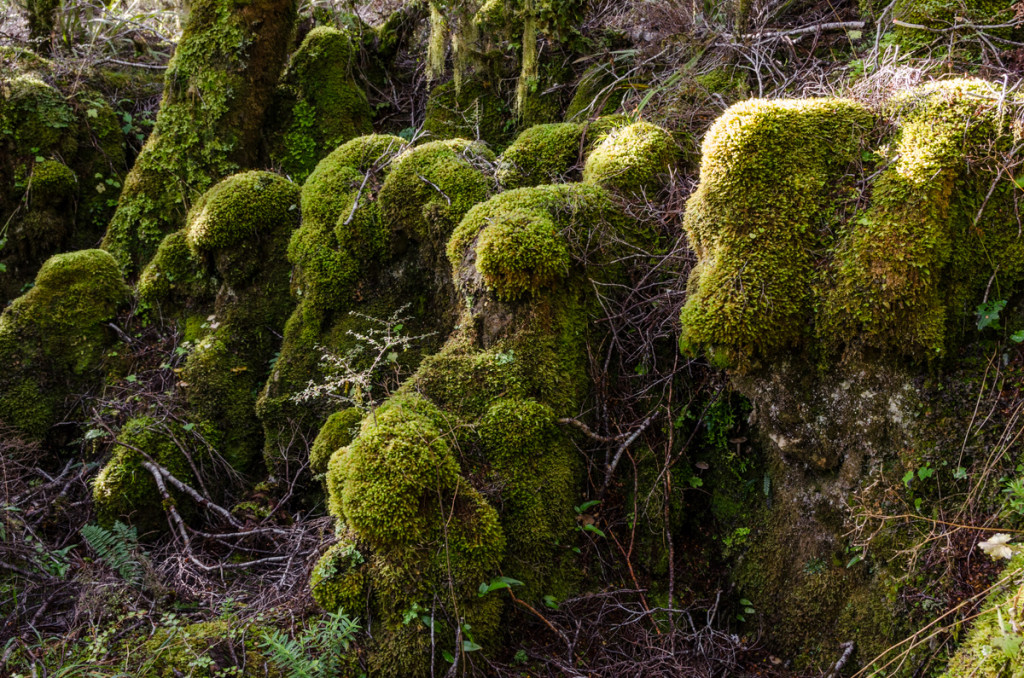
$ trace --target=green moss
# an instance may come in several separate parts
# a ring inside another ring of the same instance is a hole
[[[269,104],[278,75],[284,63],[295,14],[295,0],[267,0],[251,3],[244,0],[199,0],[190,7],[189,20],[166,73],[164,95],[154,130],[126,180],[119,204],[103,242],[127,273],[136,274],[150,260],[165,235],[180,228],[190,204],[216,181],[254,162],[264,112]]]
[[[166,304],[173,309],[179,304],[201,301],[210,301],[215,297],[216,287],[213,280],[206,275],[205,268],[201,257],[188,247],[186,231],[182,230],[168,235],[162,242],[153,259],[141,274],[137,288],[137,292],[141,300],[150,304]]]
[[[366,584],[366,560],[352,541],[343,540],[329,548],[317,563],[311,575],[310,586],[314,599],[321,608],[329,612],[344,611],[353,616],[360,615],[366,606],[367,597]]]
[[[234,175],[218,183],[201,197],[190,214],[186,231],[186,240],[189,247],[198,253],[208,253],[229,248],[235,249],[270,232],[277,230],[277,225],[297,221],[288,214],[298,209],[299,190],[297,186],[284,178],[267,172],[252,171]]]
[[[477,255],[476,266],[489,288],[494,290],[499,299],[516,300],[526,293],[535,293],[541,289],[552,287],[567,274],[570,258],[564,239],[551,218],[546,214],[520,210],[513,210],[504,214],[480,235],[476,250]]]
[[[578,122],[604,115],[614,114],[618,109],[625,94],[625,90],[620,83],[616,85],[616,77],[607,64],[598,64],[587,69],[581,77],[573,98],[565,111],[565,120],[569,122]]]
[[[52,203],[59,205],[68,203],[77,194],[77,179],[74,172],[61,162],[50,160],[37,163],[33,166],[29,182],[29,192],[30,206],[39,205],[48,205]]]
[[[275,111],[270,115],[279,119],[280,137],[271,141],[273,159],[297,181],[302,182],[326,154],[341,144],[355,137],[372,132],[372,113],[364,93],[355,82],[352,75],[353,46],[348,33],[327,27],[316,27],[308,34],[292,57],[276,96]]]
[[[441,140],[462,138],[483,141],[497,149],[502,149],[510,142],[515,132],[514,116],[507,102],[491,87],[475,78],[458,89],[453,81],[434,88],[431,92],[422,129],[436,139]]]
[[[965,678],[969,676],[980,678],[995,678],[1002,675],[1017,678],[1024,674],[1024,658],[1017,649],[1020,645],[1019,618],[1024,591],[1018,583],[1018,577],[1024,565],[1024,554],[1018,552],[1007,564],[994,588],[987,597],[980,613],[974,620],[969,633],[951,660],[942,678]]]
[[[980,81],[953,80],[923,86],[898,98],[894,105],[901,122],[892,149],[894,159],[873,184],[870,208],[855,217],[836,253],[836,283],[827,300],[821,335],[835,344],[861,345],[916,357],[931,357],[943,352],[964,315],[971,315],[989,285],[995,283],[1003,299],[1024,276],[1024,247],[1011,203],[1012,182],[995,173],[993,152],[1009,150],[1012,134],[999,106],[984,99],[998,96],[999,87]]]
[[[64,95],[55,88],[32,75],[20,75],[0,84],[0,132],[12,140],[14,155],[23,156],[59,154],[63,156],[73,155],[78,146],[74,134],[75,116]]]
[[[192,678],[216,678],[227,675],[242,675],[257,678],[286,678],[272,659],[263,649],[263,637],[270,629],[228,616],[212,621],[160,628],[144,643],[132,649],[132,655],[139,666],[137,675],[141,678],[178,678],[186,675]]]
[[[329,462],[335,451],[350,444],[358,431],[359,425],[364,416],[364,412],[357,408],[348,408],[334,413],[328,418],[319,432],[310,450],[310,469],[315,474],[323,474],[327,472]]]
[[[704,140],[700,184],[688,203],[684,225],[699,260],[690,277],[690,295],[682,314],[681,343],[684,349],[711,348],[741,363],[805,341],[813,303],[814,255],[822,245],[817,225],[840,178],[857,155],[861,136],[873,121],[869,112],[857,103],[841,100],[814,99],[795,101],[748,100],[734,106],[716,122]]]
[[[148,417],[136,417],[125,424],[118,436],[113,456],[93,481],[93,502],[99,523],[110,527],[116,520],[135,526],[142,535],[166,530],[168,525],[161,495],[152,474],[143,465],[147,460],[143,453],[184,483],[194,484],[192,471],[187,459],[170,437],[159,429],[156,421]],[[175,491],[173,500],[181,513],[188,517],[193,508],[188,498]],[[169,492],[174,487],[165,482]]]
[[[587,159],[583,175],[584,182],[595,183],[626,194],[645,194],[653,198],[665,186],[665,177],[673,166],[679,155],[678,147],[671,135],[665,130],[649,123],[640,122],[614,129],[596,146]]]
[[[584,127],[573,122],[533,126],[521,133],[499,158],[496,179],[507,189],[512,189],[545,184],[564,183],[566,177],[571,175],[575,167],[582,162]]]
[[[462,217],[474,205],[485,200],[493,189],[489,175],[494,157],[484,146],[461,139],[431,142],[407,151],[394,160],[392,169],[382,187],[378,198],[383,217],[389,228],[415,240],[443,243]]]
[[[962,25],[969,23],[992,26],[1010,24],[1014,21],[1013,1],[1009,0],[898,0],[892,10],[892,17],[905,25],[896,25],[894,29],[895,37],[904,47],[912,49],[926,46],[936,41],[939,36],[934,32],[947,29],[957,24]],[[1010,29],[995,29],[994,36],[1005,39],[1011,37]],[[939,39],[939,47],[944,46],[945,40]]]
[[[51,425],[64,418],[63,402],[67,395],[83,392],[98,376],[97,369],[108,348],[116,341],[108,325],[129,295],[113,258],[98,249],[53,256],[41,268],[31,289],[5,309],[0,319],[0,354],[6,367],[0,379],[0,420],[34,438],[43,438]]]

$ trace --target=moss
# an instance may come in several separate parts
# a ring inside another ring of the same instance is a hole
[[[625,89],[618,85],[614,71],[606,64],[598,64],[587,69],[581,77],[575,93],[566,110],[564,119],[568,122],[578,122],[604,115],[614,114],[618,109],[625,94]]]
[[[154,258],[144,270],[140,277],[137,290],[140,300],[149,304],[167,305],[170,312],[182,304],[213,300],[216,294],[216,286],[213,280],[205,274],[205,268],[201,257],[188,247],[186,231],[182,230],[168,235],[161,243]]]
[[[341,144],[355,137],[372,132],[372,114],[365,95],[352,77],[353,45],[348,33],[327,27],[316,27],[308,34],[292,57],[279,87],[275,106],[278,110],[271,113],[271,117],[279,118],[280,138],[272,141],[272,158],[298,182],[303,182],[321,158]]]
[[[558,123],[531,127],[520,134],[499,158],[496,178],[506,189],[510,189],[563,182],[581,162],[585,129],[582,125],[571,123]]]
[[[181,227],[189,205],[219,179],[253,163],[263,117],[284,61],[295,15],[295,0],[264,0],[258,3],[239,0],[199,0],[191,6],[189,20],[166,73],[164,96],[154,129],[126,180],[119,204],[103,243],[129,275],[138,273],[150,260],[165,235]]]
[[[584,182],[596,183],[610,189],[629,194],[644,194],[653,197],[665,186],[665,177],[673,166],[679,154],[674,139],[666,130],[648,123],[639,122],[631,125],[614,129],[596,146],[587,159],[583,174]]]
[[[137,675],[141,678],[175,678],[186,675],[192,678],[214,678],[225,675],[241,675],[262,678],[285,678],[276,663],[263,651],[263,637],[270,629],[230,617],[224,617],[216,620],[158,629],[146,643],[132,648],[132,654],[139,667]]]
[[[454,82],[449,82],[434,88],[431,92],[422,129],[435,139],[441,140],[462,138],[483,141],[497,149],[502,149],[510,142],[515,132],[514,116],[506,101],[491,87],[475,79],[457,90]]]
[[[113,456],[93,481],[93,500],[99,524],[110,527],[116,520],[135,526],[142,535],[166,530],[168,525],[162,498],[151,472],[142,466],[147,459],[143,454],[168,470],[177,478],[186,483],[193,484],[194,480],[191,468],[186,458],[171,438],[158,428],[156,421],[148,417],[137,417],[126,423],[118,436]],[[172,498],[179,511],[187,517],[192,511],[191,500],[176,491]],[[172,485],[165,483],[170,492]],[[179,429],[178,435],[184,435]]]
[[[352,541],[343,540],[332,546],[318,561],[311,574],[310,587],[314,599],[321,608],[329,612],[343,611],[353,616],[360,615],[366,606],[367,593],[366,588],[366,560]]]
[[[894,31],[897,41],[907,48],[924,47],[936,41],[935,31],[947,29],[956,24],[972,23],[992,26],[1011,24],[1015,17],[1012,0],[898,0],[892,10],[892,17],[904,24],[895,26]],[[994,36],[1005,39],[1011,37],[1009,29],[996,30]]]
[[[814,254],[821,245],[817,227],[835,186],[859,150],[860,138],[872,121],[869,111],[850,101],[817,99],[796,101],[751,100],[735,105],[714,124],[704,141],[700,184],[688,203],[684,225],[699,260],[690,277],[690,295],[682,314],[681,344],[685,349],[710,348],[739,362],[765,356],[805,340],[813,303],[812,288]]]
[[[29,192],[30,206],[42,204],[47,205],[53,203],[59,205],[69,203],[77,193],[77,178],[72,170],[62,163],[54,160],[49,160],[37,163],[33,167],[29,182]]]
[[[997,104],[978,103],[988,96],[997,97],[998,87],[979,81],[953,80],[927,85],[901,96],[894,104],[901,123],[893,144],[894,159],[873,184],[870,208],[855,217],[836,253],[836,282],[827,299],[821,335],[826,339],[917,357],[932,357],[944,352],[950,340],[950,328],[958,328],[963,317],[971,315],[991,281],[1005,297],[1024,275],[1024,246],[1010,202],[1011,182],[992,172],[993,151],[1008,150],[1012,133]]]
[[[512,300],[518,299],[525,293],[535,293],[541,289],[552,287],[567,274],[570,261],[568,250],[559,230],[547,215],[523,210],[515,210],[504,214],[480,235],[477,246],[477,269],[490,289],[494,290],[499,299]]]
[[[59,154],[63,156],[73,155],[78,146],[73,131],[75,116],[64,95],[54,87],[32,75],[20,75],[1,84],[0,89],[0,132],[11,139],[15,155],[22,156]]]
[[[320,430],[310,450],[310,469],[315,474],[323,474],[327,472],[329,462],[335,451],[350,444],[358,431],[358,427],[364,416],[364,412],[357,408],[347,408],[330,415]]]
[[[296,222],[290,214],[298,209],[299,188],[284,178],[267,172],[251,171],[227,177],[202,195],[189,217],[185,238],[189,247],[198,253],[208,253],[229,248],[236,249],[244,244],[276,230],[279,224]]]
[[[1007,564],[986,600],[980,613],[974,620],[969,633],[951,660],[942,678],[964,678],[971,676],[982,678],[994,678],[998,676],[1009,676],[1015,678],[1024,674],[1024,659],[1016,649],[1020,646],[1019,618],[1024,591],[1018,583],[1018,578],[1024,565],[1024,555],[1018,552]]]
[[[407,151],[394,160],[392,169],[380,190],[379,199],[382,215],[390,229],[418,241],[431,240],[442,244],[465,213],[474,205],[485,200],[493,189],[488,174],[494,157],[485,147],[462,139],[445,141],[431,142]]]
[[[108,325],[129,295],[113,258],[98,249],[53,256],[42,266],[31,289],[5,309],[0,319],[0,355],[7,367],[0,381],[0,420],[34,438],[43,438],[51,425],[64,418],[63,404],[66,396],[84,391],[98,376],[97,369],[108,348],[116,341]]]

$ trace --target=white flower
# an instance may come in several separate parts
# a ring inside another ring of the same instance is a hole
[[[1007,544],[1012,537],[1008,534],[1000,533],[991,537],[989,540],[980,542],[978,545],[983,551],[995,560],[1001,558],[1010,559],[1013,555],[1013,551]]]

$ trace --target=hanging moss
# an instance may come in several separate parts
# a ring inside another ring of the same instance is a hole
[[[372,132],[372,113],[364,93],[352,77],[353,45],[348,33],[328,27],[316,27],[308,34],[292,57],[276,94],[274,108],[270,113],[273,127],[270,140],[272,160],[297,182],[303,182],[319,161],[331,151],[352,138]]]
[[[138,273],[152,257],[164,236],[181,227],[190,204],[222,177],[253,164],[264,115],[285,60],[296,9],[294,0],[199,0],[191,5],[190,18],[166,73],[164,95],[154,130],[126,180],[120,203],[102,244],[130,276]]]
[[[690,279],[690,295],[682,314],[681,344],[685,349],[710,348],[739,364],[805,341],[813,305],[814,254],[822,245],[818,228],[833,192],[848,165],[857,157],[861,137],[872,121],[871,114],[861,105],[842,100],[813,99],[796,101],[751,100],[735,105],[715,123],[704,140],[700,184],[688,202],[684,225],[699,259]]]
[[[6,367],[0,379],[0,421],[18,429],[30,438],[44,438],[53,424],[65,418],[64,401],[69,395],[82,392],[99,378],[98,368],[103,358],[116,339],[108,324],[129,295],[113,258],[98,249],[53,256],[41,268],[31,289],[5,309],[0,317],[0,354]]]
[[[679,150],[671,134],[662,128],[649,123],[639,122],[627,126],[615,128],[596,146],[587,159],[583,174],[583,181],[595,183],[622,193],[644,195],[653,198],[666,184],[666,177],[678,158]]]

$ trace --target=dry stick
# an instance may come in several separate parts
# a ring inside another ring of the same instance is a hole
[[[865,28],[866,23],[862,21],[849,21],[845,22],[832,22],[812,25],[795,29],[783,30],[772,30],[755,33],[741,34],[736,35],[725,33],[720,36],[730,40],[743,39],[758,39],[782,37],[787,37],[817,33],[824,31],[846,29],[851,29],[856,30]]]
[[[585,423],[573,418],[559,418],[556,423],[564,425],[575,427],[588,437],[598,442],[608,444],[619,442],[626,436],[624,435],[614,436],[610,437],[606,436],[601,436],[588,427]]]
[[[636,430],[620,445],[607,469],[605,480],[599,496],[603,496],[609,486],[615,470],[623,454],[626,450],[648,427],[660,414],[660,411],[656,411],[646,418]]]
[[[854,641],[849,641],[839,645],[843,652],[839,659],[831,670],[826,676],[826,678],[837,678],[849,660],[854,648]]]
[[[1017,530],[1002,528],[992,528],[975,526],[949,522],[911,514],[886,515],[865,513],[863,517],[885,520],[903,519],[908,520],[917,520],[945,526],[954,527],[962,529],[992,532],[1001,532],[1019,534],[1024,534],[1024,530]]]

